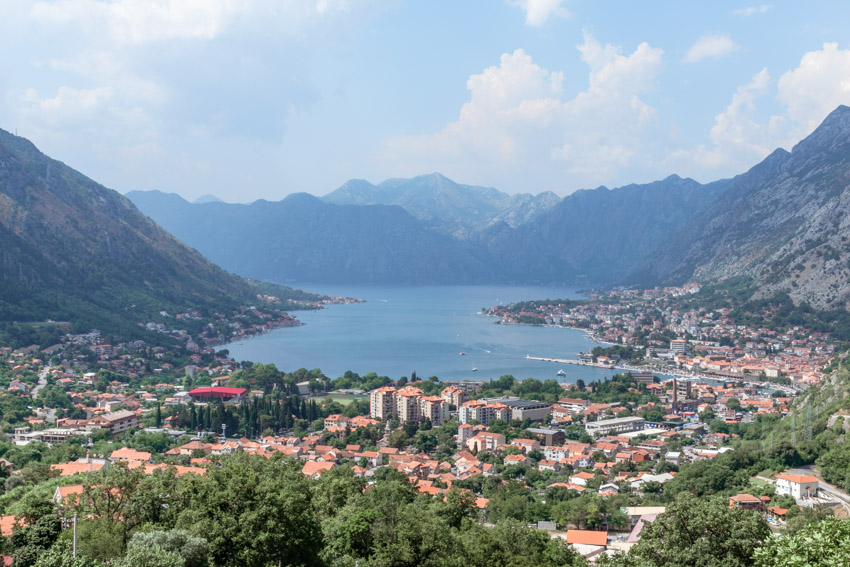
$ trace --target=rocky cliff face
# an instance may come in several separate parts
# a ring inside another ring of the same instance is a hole
[[[218,301],[233,302],[250,298],[250,286],[239,278],[226,273],[181,243],[145,216],[125,197],[96,183],[63,164],[44,155],[26,140],[0,130],[0,321],[25,321],[86,315],[94,324],[99,319],[116,319],[118,310],[125,314],[172,305],[197,306]]]
[[[786,290],[796,302],[805,301],[820,309],[846,308],[850,307],[850,190],[850,108],[842,106],[829,115],[818,129],[794,147],[791,153],[779,149],[748,172],[735,178],[729,188],[714,202],[700,212],[635,270],[631,281],[674,283],[688,279],[719,280],[742,275],[754,277],[759,297]]]

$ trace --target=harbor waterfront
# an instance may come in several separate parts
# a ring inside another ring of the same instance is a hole
[[[755,386],[761,391],[779,390],[787,395],[793,395],[801,392],[800,388],[790,385],[779,384],[756,380],[749,376],[743,376],[735,379],[710,374],[689,372],[684,370],[669,368],[661,370],[648,366],[629,364],[616,364],[611,367],[619,372],[641,372],[652,371],[656,376],[683,379],[700,382],[706,382],[710,384],[719,384],[733,382],[741,382]],[[594,367],[599,368],[596,363],[579,360],[542,357],[527,355],[527,359],[559,364],[574,365],[584,367]]]
[[[320,311],[296,313],[304,326],[276,330],[224,346],[235,359],[274,364],[281,370],[320,368],[328,377],[338,377],[348,370],[362,374],[373,372],[395,378],[415,373],[420,377],[436,376],[443,380],[490,380],[506,374],[522,379],[530,377],[572,383],[580,378],[586,382],[612,376],[617,370],[583,366],[563,367],[555,363],[527,358],[528,354],[570,359],[599,345],[579,329],[496,324],[497,319],[479,314],[482,308],[525,300],[553,298],[582,298],[577,288],[544,286],[437,286],[419,287],[385,286],[309,285],[298,282],[297,286],[319,293],[363,298],[367,303],[354,305],[334,305]],[[557,375],[563,369],[566,375]]]

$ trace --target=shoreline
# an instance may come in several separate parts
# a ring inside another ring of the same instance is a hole
[[[691,374],[687,371],[679,369],[660,369],[648,366],[630,365],[614,365],[612,370],[638,371],[649,371],[660,374],[677,377],[718,382],[740,382],[762,388],[772,388],[794,394],[798,393],[803,390],[791,384],[781,384],[751,380],[744,377],[732,377],[703,373]],[[533,324],[513,322],[507,322],[496,315],[481,313],[485,316],[497,318],[496,324],[557,328],[564,328],[582,332],[588,339],[600,345],[606,345],[615,346],[615,343],[602,340],[589,330],[570,326],[553,324]],[[571,360],[541,357],[530,357],[533,359],[568,364],[596,367],[594,363],[586,363]]]
[[[613,346],[616,344],[604,340],[588,329],[570,326],[549,323],[543,324],[535,324],[512,322],[508,322],[503,318],[483,312],[477,313],[486,317],[490,317],[498,319],[493,324],[507,325],[528,326],[532,327],[559,328],[568,329],[581,332],[587,339],[600,345],[606,345]]]
[[[704,380],[714,382],[740,382],[760,388],[771,388],[793,394],[800,393],[800,389],[792,385],[780,384],[750,380],[745,377],[737,378],[711,374],[699,373],[693,374],[685,370],[668,368],[661,369],[648,366],[621,364],[612,366],[611,370],[617,370],[641,372],[649,371],[655,374],[688,379],[692,381]],[[592,367],[598,367],[593,363],[588,363],[577,360],[542,357],[533,357],[527,354],[527,359],[562,364],[568,364]]]
[[[294,311],[311,311],[313,312],[327,309],[329,305],[354,305],[366,303],[365,299],[336,296],[328,296],[330,299],[310,304],[303,304],[302,308],[283,312],[287,315],[288,319],[281,319],[285,324],[276,325],[256,333],[239,335],[234,335],[222,341],[206,342],[204,346],[213,347],[224,346],[244,340],[253,338],[268,334],[276,330],[305,326],[307,325],[291,312]]]

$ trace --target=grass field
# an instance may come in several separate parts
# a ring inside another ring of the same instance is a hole
[[[319,403],[328,398],[344,406],[348,405],[357,399],[364,400],[368,400],[368,396],[363,395],[343,394],[327,394],[325,395],[315,396],[310,399]]]

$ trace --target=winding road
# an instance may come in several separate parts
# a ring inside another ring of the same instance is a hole
[[[52,366],[47,365],[39,372],[37,385],[33,388],[30,394],[32,398],[36,398],[40,390],[47,385],[47,377]]]

